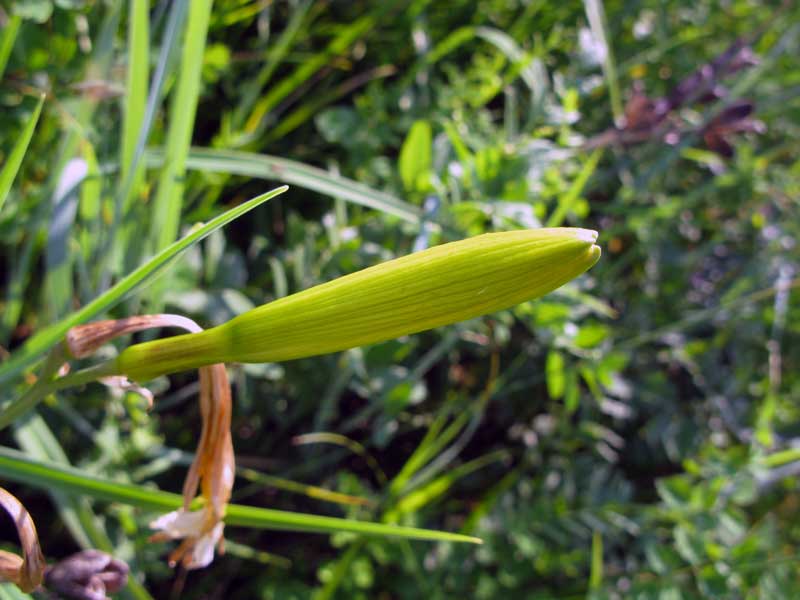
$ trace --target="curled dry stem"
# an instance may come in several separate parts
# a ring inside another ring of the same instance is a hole
[[[45,565],[45,560],[40,547],[35,526],[29,513],[17,498],[4,489],[0,487],[0,505],[11,517],[17,530],[22,549],[22,556],[6,551],[0,551],[0,579],[13,583],[24,592],[30,592],[37,588],[42,582]]]

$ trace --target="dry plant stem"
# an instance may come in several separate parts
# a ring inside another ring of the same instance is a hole
[[[23,553],[22,557],[6,551],[0,551],[0,579],[14,583],[24,592],[31,592],[41,584],[43,577],[45,565],[45,561],[41,551],[35,526],[29,513],[17,498],[4,489],[0,487],[0,505],[11,517],[17,530]]]
[[[181,315],[159,314],[136,316],[122,319],[99,321],[74,327],[67,333],[65,343],[67,353],[75,358],[83,358],[92,354],[100,347],[109,341],[126,334],[157,327],[176,327],[184,329],[192,334],[203,330],[193,321]]]

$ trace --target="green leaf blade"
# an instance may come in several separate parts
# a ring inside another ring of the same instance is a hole
[[[41,95],[37,104],[7,160],[0,171],[0,211],[2,209],[7,197],[8,193],[21,165],[39,119],[45,98],[44,94]]]

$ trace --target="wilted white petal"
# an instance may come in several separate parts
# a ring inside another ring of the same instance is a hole
[[[150,523],[149,528],[159,530],[172,539],[194,536],[200,536],[202,532],[202,527],[206,517],[204,511],[187,511],[180,509],[163,515]]]
[[[192,550],[192,559],[191,563],[187,565],[187,568],[203,568],[212,562],[214,555],[214,550],[218,542],[222,536],[224,525],[220,521],[210,532],[198,539]]]

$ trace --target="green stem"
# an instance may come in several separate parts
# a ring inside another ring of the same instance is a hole
[[[114,361],[107,361],[54,380],[51,379],[64,359],[59,345],[51,354],[43,368],[40,378],[24,395],[9,404],[0,414],[0,431],[34,408],[46,397],[56,391],[89,383],[114,374]]]

